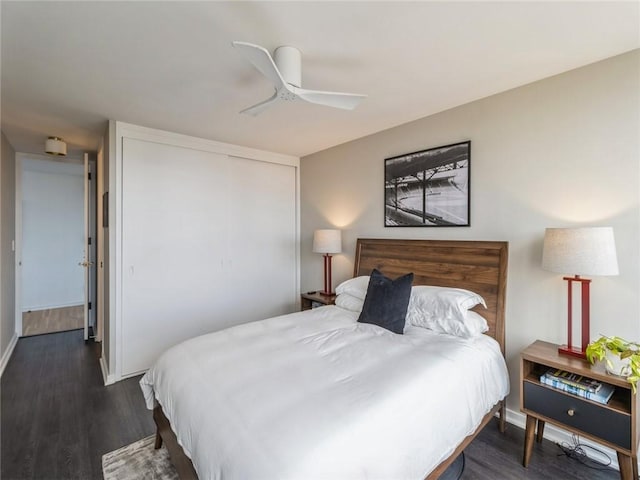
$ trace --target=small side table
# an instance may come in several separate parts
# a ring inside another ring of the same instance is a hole
[[[301,294],[301,311],[313,309],[314,304],[327,305],[334,305],[335,303],[336,295],[323,295],[318,292],[310,292]]]
[[[640,441],[640,426],[638,422],[639,396],[633,393],[630,385],[625,379],[606,374],[601,365],[591,365],[587,360],[558,354],[558,345],[538,340],[521,352],[520,369],[520,407],[522,412],[526,414],[526,428],[523,464],[526,468],[531,459],[534,439],[538,442],[542,441],[545,423],[549,423],[575,434],[583,436],[617,451],[621,480],[638,480],[638,445]],[[608,404],[602,404],[569,394],[541,383],[539,376],[551,368],[559,369],[616,386],[615,392]]]

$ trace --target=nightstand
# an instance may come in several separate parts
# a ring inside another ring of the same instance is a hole
[[[618,458],[621,479],[625,480],[638,479],[637,455],[639,438],[638,417],[638,396],[633,393],[630,384],[623,378],[608,375],[601,365],[592,365],[585,359],[565,356],[558,353],[558,345],[538,340],[522,351],[520,366],[520,407],[522,412],[526,414],[526,428],[523,464],[525,468],[530,462],[535,435],[537,442],[541,442],[546,422],[578,435],[583,436],[615,450]],[[594,379],[615,386],[615,391],[608,404],[602,404],[564,392],[541,383],[540,376],[552,367]]]
[[[311,309],[315,306],[322,305],[334,305],[335,303],[336,295],[323,295],[318,292],[314,292],[312,293],[305,293],[301,294],[301,309],[302,311]]]

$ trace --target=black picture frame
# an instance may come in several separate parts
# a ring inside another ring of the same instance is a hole
[[[465,141],[401,155],[385,159],[384,227],[470,227],[471,141]]]

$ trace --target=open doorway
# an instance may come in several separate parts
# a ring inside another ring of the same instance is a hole
[[[17,168],[17,241],[18,267],[16,271],[16,285],[19,292],[16,299],[16,317],[17,329],[23,337],[84,328],[86,341],[95,331],[95,317],[91,300],[95,291],[95,272],[94,268],[95,242],[95,194],[88,179],[91,167],[95,168],[95,162],[70,159],[57,160],[38,155],[19,154]]]

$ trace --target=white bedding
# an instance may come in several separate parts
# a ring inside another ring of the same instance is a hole
[[[160,402],[186,454],[191,458],[200,480],[305,479],[422,479],[447,457],[466,436],[474,431],[491,407],[507,395],[509,388],[507,370],[497,342],[486,336],[466,340],[446,335],[438,335],[421,328],[413,328],[399,336],[374,325],[357,323],[357,313],[330,306],[242,325],[186,341],[166,351],[140,382],[148,409]]]

